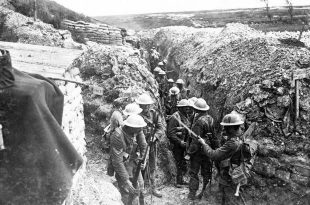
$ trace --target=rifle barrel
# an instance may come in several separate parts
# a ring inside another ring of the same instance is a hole
[[[185,128],[187,131],[188,129],[188,131],[191,135],[189,136],[193,135],[195,139],[199,139],[201,137],[199,136],[195,133],[186,125],[179,119],[177,118],[173,115],[172,116],[173,118],[177,120],[179,124]]]

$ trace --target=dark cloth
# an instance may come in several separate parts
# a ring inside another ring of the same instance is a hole
[[[168,125],[167,134],[170,141],[172,143],[175,145],[177,145],[181,146],[181,142],[186,140],[188,136],[187,136],[188,134],[185,128],[181,126],[177,119],[178,119],[182,122],[188,127],[190,126],[190,123],[186,116],[184,115],[179,111],[178,111],[174,113],[173,114],[170,119]],[[185,150],[185,147],[184,148]]]
[[[124,184],[128,180],[134,176],[134,171],[138,162],[138,158],[142,156],[145,152],[147,146],[145,138],[142,131],[135,136],[130,136],[123,131],[123,128],[116,128],[114,132],[112,133],[110,138],[111,142],[110,156],[112,161],[112,164],[116,173],[118,177],[117,179],[119,183]],[[139,151],[139,155],[138,156],[137,151]]]
[[[228,140],[222,145],[222,146],[215,150],[213,150],[210,146],[206,144],[202,145],[202,147],[204,154],[211,158],[213,160],[218,162],[220,167],[220,177],[219,181],[221,184],[230,185],[232,184],[232,180],[230,174],[229,176],[229,171],[231,160],[234,160],[235,157],[238,158],[238,149],[241,143],[237,138],[232,138]]]
[[[15,78],[13,74],[13,69],[11,65],[11,59],[9,51],[0,49],[1,54],[0,57],[0,89],[10,87],[14,85],[14,82]]]
[[[38,75],[29,75],[20,71],[13,69],[14,79],[15,77],[14,85],[8,88],[0,90],[0,122],[3,126],[4,143],[7,150],[0,151],[0,204],[62,204],[71,188],[73,175],[78,169],[82,163],[82,159],[77,152],[66,136],[61,127],[63,108],[63,96],[61,92],[54,83]]]
[[[206,144],[202,145],[204,153],[213,160],[214,160],[218,163],[220,168],[219,181],[220,191],[222,195],[222,205],[227,205],[227,204],[231,205],[244,204],[241,197],[235,197],[234,194],[236,190],[236,186],[232,181],[229,171],[231,164],[231,162],[233,162],[237,161],[239,149],[241,142],[239,139],[235,138],[230,138],[220,147],[218,149],[214,150],[208,145]]]
[[[214,122],[213,118],[210,115],[203,113],[196,115],[193,124],[192,128],[193,132],[203,138],[205,142],[215,149],[219,147],[219,141],[215,134],[214,126]],[[188,152],[191,154],[198,152],[202,152],[201,148],[201,144],[197,140],[193,140],[190,144]]]
[[[206,185],[211,178],[212,174],[211,172],[212,170],[212,163],[209,157],[204,154],[201,146],[198,140],[192,140],[189,146],[188,153],[191,154],[190,173],[190,180],[189,187],[191,193],[195,193],[198,189],[199,184],[199,180],[198,176],[199,170],[201,170],[201,174]],[[192,130],[198,135],[203,138],[205,142],[213,147],[218,147],[218,141],[215,135],[214,127],[213,122],[213,118],[205,113],[201,113],[196,116],[195,117]]]
[[[184,115],[179,111],[176,111],[172,116],[169,121],[168,125],[167,136],[168,136],[170,141],[173,145],[173,149],[172,149],[174,157],[176,161],[177,169],[177,175],[181,177],[182,175],[186,173],[187,168],[187,164],[185,158],[184,158],[186,150],[186,146],[182,145],[182,141],[184,142],[186,141],[188,137],[188,133],[185,128],[183,128],[177,120],[178,119],[182,121],[185,125],[189,127],[190,123],[186,116]]]
[[[210,179],[211,179],[212,173],[212,164],[211,160],[207,157],[203,157],[201,154],[197,153],[193,155],[191,155],[190,162],[190,169],[189,174],[190,178],[189,187],[190,192],[195,193],[196,193],[199,187],[199,179],[198,174],[200,170],[201,172],[201,174],[204,184],[207,184]]]
[[[157,160],[157,141],[160,140],[164,134],[164,127],[160,115],[159,117],[159,113],[152,109],[145,113],[143,112],[140,114],[144,119],[147,124],[147,125],[143,130],[144,136],[145,134],[146,139],[150,146],[150,148],[148,166],[150,172],[150,176],[148,176],[151,182],[152,186],[155,186],[155,176]],[[154,133],[154,136],[156,140],[154,143],[150,141],[152,137],[152,133]]]
[[[180,99],[188,99],[188,90],[184,88],[180,90]]]
[[[173,97],[170,95],[169,94],[165,100],[166,113],[167,115],[171,115],[177,111],[178,111],[177,106],[178,101],[180,100],[179,95]]]

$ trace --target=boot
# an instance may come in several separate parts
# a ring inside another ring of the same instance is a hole
[[[191,200],[195,200],[196,198],[196,193],[192,191],[190,191],[188,195],[188,199]]]

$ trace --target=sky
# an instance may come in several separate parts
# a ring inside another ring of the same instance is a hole
[[[205,10],[222,9],[245,8],[251,8],[264,7],[264,3],[260,0],[53,0],[58,3],[70,9],[79,13],[82,13],[88,16],[104,16],[111,15],[134,14],[166,12],[190,11]],[[286,5],[286,0],[269,0],[271,6],[282,6]],[[310,0],[291,0],[294,5],[310,5]]]

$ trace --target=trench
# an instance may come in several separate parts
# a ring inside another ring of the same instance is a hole
[[[224,115],[234,110],[246,117],[246,128],[253,122],[257,122],[258,126],[253,136],[260,144],[250,183],[242,188],[248,195],[247,204],[309,204],[309,174],[310,162],[308,122],[308,110],[306,102],[309,98],[309,88],[308,79],[301,80],[300,108],[301,114],[297,122],[294,121],[295,115],[295,88],[292,84],[290,77],[296,69],[304,69],[309,66],[302,67],[295,63],[301,60],[307,65],[310,61],[308,49],[301,48],[310,46],[309,32],[299,43],[294,40],[294,32],[284,38],[282,32],[265,34],[241,24],[229,24],[225,27],[220,29],[194,29],[183,27],[166,27],[155,31],[152,35],[140,33],[142,45],[147,50],[155,46],[163,59],[167,59],[167,68],[175,74],[167,77],[181,78],[185,81],[187,86],[191,91],[191,96],[203,97],[211,108],[209,113],[216,121],[217,133],[220,137],[221,129],[219,123]],[[187,198],[188,188],[178,190],[171,186],[167,186],[162,189],[171,193],[166,201],[155,199],[155,204],[168,203],[188,204]],[[218,188],[214,179],[214,183],[201,201],[197,201],[197,204],[219,204],[218,197]]]
[[[151,36],[144,36],[140,33],[141,45],[147,52],[155,44],[163,60],[167,58],[167,68],[172,74],[168,77],[185,79],[186,85],[191,91],[191,96],[203,97],[211,107],[209,114],[215,119],[218,136],[221,130],[219,123],[224,115],[234,110],[246,116],[246,126],[256,121],[259,125],[253,136],[260,144],[259,153],[253,168],[253,175],[249,183],[242,188],[247,195],[247,204],[307,204],[309,200],[309,177],[310,164],[309,155],[310,151],[309,138],[309,104],[310,94],[308,80],[301,80],[300,117],[297,128],[294,125],[294,89],[290,82],[291,73],[297,69],[296,60],[310,62],[308,50],[295,46],[283,44],[278,40],[282,34],[264,34],[241,24],[236,24],[220,29],[192,29],[181,27],[168,27],[160,29]],[[102,150],[102,138],[103,130],[108,124],[109,118],[116,106],[123,106],[135,100],[142,92],[148,92],[157,102],[158,92],[158,86],[149,70],[147,59],[142,59],[133,48],[106,46],[100,46],[96,48],[91,48],[75,61],[72,65],[79,68],[81,77],[86,83],[102,87],[104,95],[100,96],[93,95],[91,88],[84,88],[82,92],[84,101],[88,166],[96,177],[92,186],[98,186],[97,182],[102,180],[114,183],[115,179],[106,175],[106,167],[108,155],[106,151]],[[163,194],[163,198],[158,198],[146,193],[146,204],[188,204],[193,203],[187,199],[188,187],[176,188],[174,184],[175,173],[172,156],[168,146],[168,139],[166,138],[160,146],[158,169],[156,179],[159,189]],[[213,179],[211,186],[204,194],[203,199],[193,202],[197,204],[219,204],[219,192],[216,179]],[[306,33],[305,45],[310,45],[310,34]],[[90,202],[105,201],[105,194],[98,199]],[[115,192],[114,196],[119,200],[121,195]],[[91,193],[86,194],[96,195],[103,192]],[[155,108],[160,109],[157,103]]]

